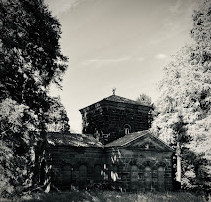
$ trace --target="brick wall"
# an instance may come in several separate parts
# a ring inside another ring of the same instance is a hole
[[[150,191],[157,190],[159,191],[172,190],[172,152],[141,151],[136,149],[124,148],[116,149],[118,148],[89,148],[81,147],[59,146],[50,146],[49,149],[50,156],[49,161],[52,166],[52,184],[59,188],[63,189],[67,188],[70,189],[71,185],[73,185],[81,188],[95,184],[107,183],[114,188],[121,189],[124,191],[134,191],[138,190],[143,191]]]
[[[132,104],[111,102],[107,101],[102,101],[104,102],[97,103],[86,108],[81,111],[83,123],[83,133],[88,134],[93,134],[98,133],[98,135],[101,140],[105,144],[125,135],[124,127],[128,124],[130,128],[130,133],[145,130],[149,128],[151,124],[151,120],[150,107],[146,106]],[[108,138],[104,138],[104,134],[109,134]]]
[[[52,166],[52,182],[55,186],[63,189],[67,188],[69,189],[71,185],[82,187],[86,186],[91,183],[98,182],[103,180],[103,176],[100,174],[103,169],[104,161],[104,153],[102,148],[90,148],[80,147],[58,146],[50,146],[49,151],[50,155],[49,160]]]
[[[133,149],[133,150],[126,149],[120,148],[122,149],[116,149],[108,149],[106,153],[106,163],[108,166],[109,183],[118,188],[119,187],[124,190],[129,191],[133,191],[137,190],[144,191],[150,191],[157,190],[159,191],[172,190],[172,152],[166,152],[146,151],[142,151]]]

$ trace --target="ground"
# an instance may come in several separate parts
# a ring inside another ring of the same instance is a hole
[[[210,200],[208,199],[207,201],[203,195],[187,192],[176,192],[158,193],[160,192],[152,193],[129,193],[113,191],[83,191],[73,190],[68,192],[55,193],[41,194],[37,194],[32,197],[28,197],[24,199],[20,200],[16,200],[14,201],[25,202],[184,202],[182,201],[189,202],[205,202]]]

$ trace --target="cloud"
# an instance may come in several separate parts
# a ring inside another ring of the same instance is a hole
[[[117,63],[122,62],[130,60],[130,57],[128,56],[126,57],[117,58],[107,59],[92,59],[86,60],[83,62],[82,63],[83,65],[96,64],[102,65],[102,64]]]
[[[53,12],[54,15],[58,15],[65,12],[70,9],[74,8],[80,4],[83,0],[44,0],[45,4],[47,4],[52,12]]]
[[[168,57],[166,54],[159,53],[161,54],[157,54],[155,57],[155,58],[160,59],[164,59]]]

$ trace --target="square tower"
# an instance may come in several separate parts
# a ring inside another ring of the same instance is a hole
[[[116,95],[112,95],[98,102],[79,110],[82,115],[82,124],[83,130],[82,128],[84,134],[93,134],[97,138],[104,144],[110,142],[130,133],[149,129],[151,125],[151,111],[152,107],[150,106],[143,105],[138,102],[125,98]]]

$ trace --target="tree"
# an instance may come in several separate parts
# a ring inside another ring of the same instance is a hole
[[[191,54],[190,62],[193,67],[193,74],[194,74],[198,89],[195,92],[194,101],[198,103],[198,110],[199,114],[195,121],[195,124],[193,124],[189,127],[189,131],[194,135],[194,140],[192,143],[192,147],[194,151],[198,154],[198,159],[196,159],[197,166],[196,167],[196,173],[199,184],[203,184],[206,186],[211,186],[210,182],[211,176],[211,164],[210,166],[211,158],[211,153],[209,143],[211,140],[210,134],[211,132],[210,125],[211,127],[211,108],[210,110],[211,102],[211,39],[211,2],[208,0],[206,0],[200,7],[193,15],[193,27],[191,31],[191,35],[194,40],[196,44]]]
[[[16,157],[8,159],[6,155],[2,157],[1,166],[9,172],[8,165],[12,165],[11,169],[12,176],[7,173],[5,176],[14,188],[14,192],[19,193],[23,192],[27,187],[34,186],[39,183],[38,175],[41,156],[45,156],[46,132],[47,132],[46,125],[47,120],[46,115],[50,107],[51,99],[48,94],[49,86],[52,82],[56,83],[60,87],[62,76],[67,67],[66,63],[67,57],[63,56],[60,49],[59,40],[61,32],[60,25],[57,19],[53,17],[44,4],[42,0],[36,0],[32,1],[28,0],[1,0],[0,3],[0,103],[2,107],[0,113],[1,124],[0,126],[2,146],[3,144],[5,149],[0,151],[5,154],[6,150]],[[7,116],[3,115],[5,105],[7,109]],[[36,138],[29,131],[36,130]],[[19,180],[13,177],[18,176],[15,170],[19,170]],[[35,147],[40,147],[39,153],[35,153]],[[6,190],[0,190],[3,192]]]
[[[143,93],[141,94],[140,95],[140,96],[135,100],[141,104],[146,105],[151,105],[152,104],[151,101],[151,97],[150,97],[147,95]]]
[[[27,0],[19,1],[21,0],[10,0],[6,1],[1,1],[0,7],[1,23],[1,27],[0,31],[1,37],[1,48],[0,52],[1,58],[1,66],[0,70],[1,80],[1,99],[9,97],[21,104],[22,102],[39,113],[40,109],[45,110],[50,106],[48,106],[47,93],[49,85],[52,82],[59,84],[61,80],[61,76],[66,69],[67,66],[63,63],[67,61],[67,58],[62,55],[60,51],[59,40],[61,32],[59,22],[51,16],[51,14],[47,9],[42,0],[31,1]]]
[[[70,128],[69,123],[68,125],[69,118],[67,117],[67,113],[64,107],[61,102],[60,97],[55,97],[50,99],[52,103],[47,113],[48,118],[47,129],[50,132],[69,132]]]
[[[172,60],[164,69],[164,76],[160,84],[160,97],[157,103],[157,114],[152,125],[154,130],[160,137],[169,142],[173,140],[174,129],[171,123],[175,116],[181,116],[185,125],[187,137],[190,137],[188,143],[183,144],[190,150],[185,155],[184,151],[188,151],[183,148],[183,157],[182,161],[184,165],[191,167],[191,172],[183,172],[182,180],[184,186],[188,186],[197,185],[204,188],[210,186],[209,183],[211,175],[211,171],[209,163],[211,160],[211,156],[209,143],[211,140],[210,134],[211,114],[210,110],[211,92],[211,44],[210,40],[211,36],[211,1],[205,1],[199,9],[200,10],[194,12],[193,19],[193,27],[191,31],[191,35],[195,42],[183,48],[176,54]],[[184,156],[191,156],[191,161],[189,161],[187,165],[187,158]],[[175,124],[177,124],[181,121],[175,120]]]
[[[22,104],[22,105],[17,104],[17,102],[11,99],[7,98],[0,103],[0,130],[1,144],[0,151],[1,155],[0,164],[0,170],[2,166],[3,171],[1,174],[3,184],[8,186],[0,185],[0,193],[6,196],[10,193],[24,190],[26,187],[31,186],[32,180],[31,165],[32,167],[34,163],[32,157],[34,152],[28,148],[34,147],[33,142],[29,135],[29,131],[33,130],[37,127],[38,121],[37,117],[32,110],[28,107]],[[25,121],[26,117],[31,117],[26,119],[29,121]]]

